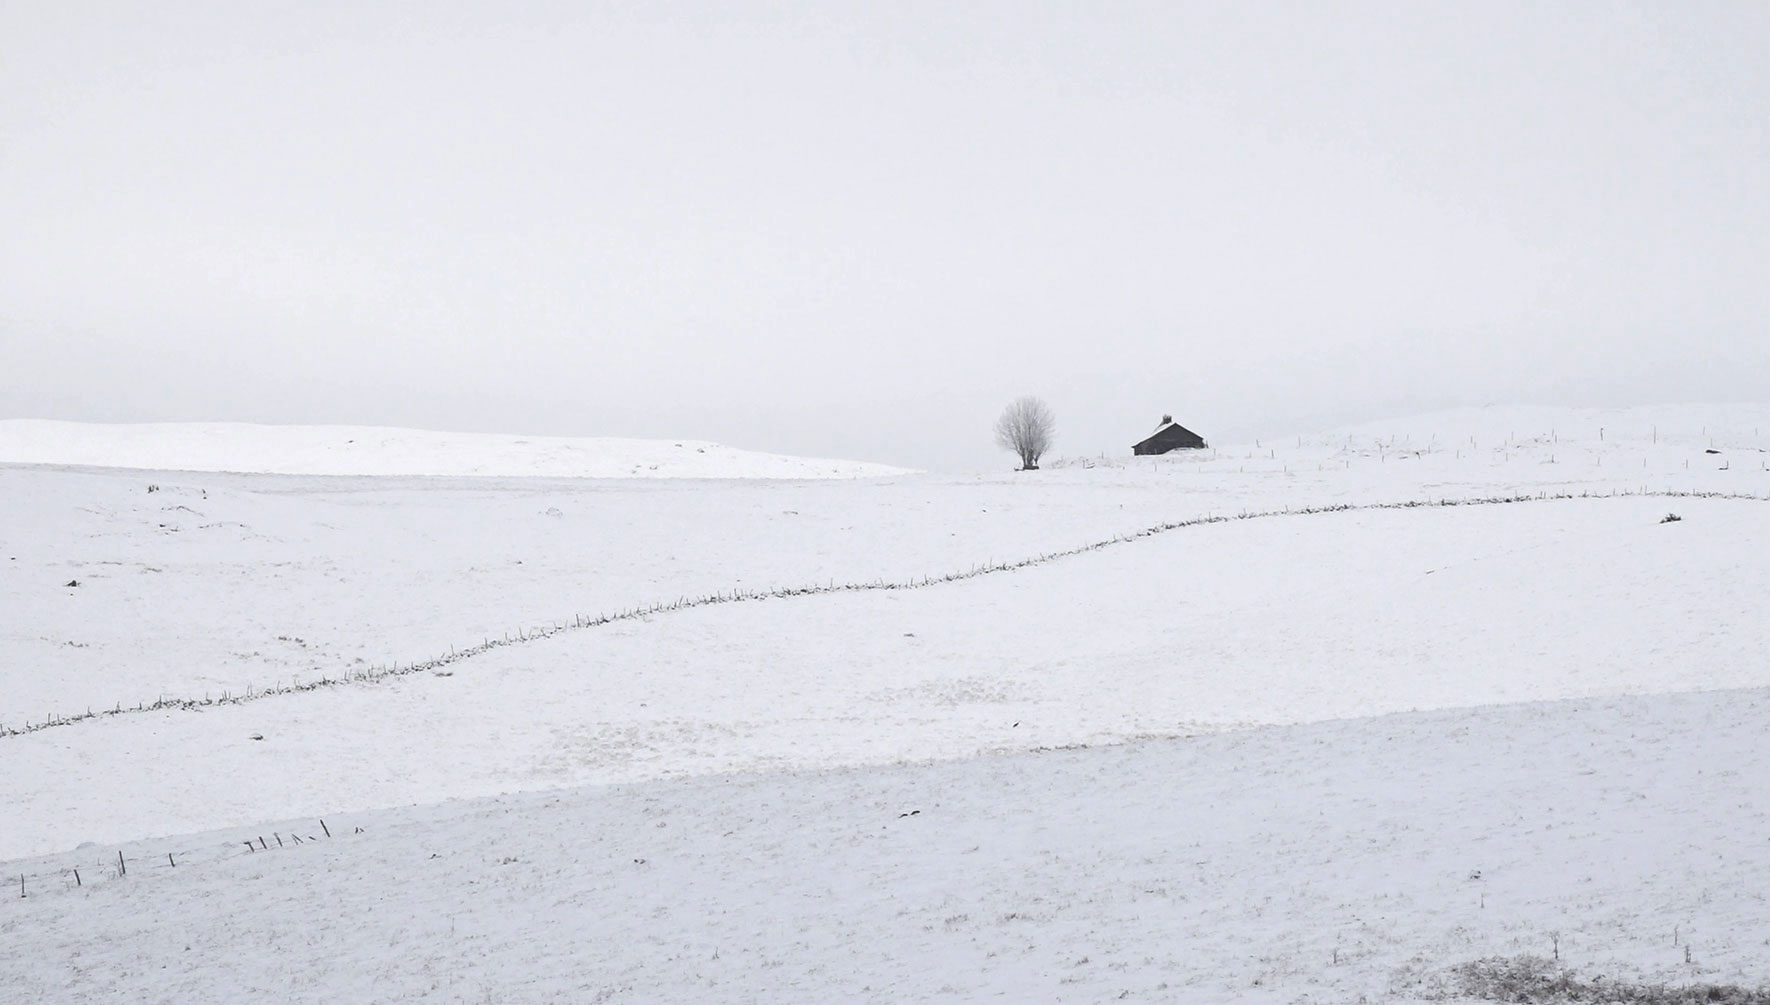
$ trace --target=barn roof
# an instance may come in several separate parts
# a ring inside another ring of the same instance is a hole
[[[1148,442],[1157,439],[1167,432],[1171,430],[1184,434],[1196,436],[1196,434],[1175,422],[1170,420],[1159,425],[1153,433],[1140,442]]]
[[[1203,441],[1197,434],[1173,421],[1171,417],[1164,415],[1163,420],[1151,434],[1134,445],[1134,449],[1159,440],[1170,435]]]

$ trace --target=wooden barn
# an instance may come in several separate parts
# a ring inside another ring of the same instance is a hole
[[[1164,415],[1155,431],[1145,439],[1133,446],[1134,455],[1157,455],[1180,449],[1200,449],[1206,447],[1206,442],[1197,434],[1174,422],[1170,415]]]

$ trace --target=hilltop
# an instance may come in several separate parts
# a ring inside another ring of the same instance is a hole
[[[197,472],[220,472],[329,476],[782,479],[877,477],[904,473],[903,469],[865,462],[805,458],[743,450],[705,441],[547,437],[441,432],[383,427],[272,425],[234,423],[106,424],[17,419],[0,421],[0,463]]]

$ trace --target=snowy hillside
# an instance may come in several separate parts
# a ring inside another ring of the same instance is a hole
[[[1476,410],[1174,456],[977,477],[722,482],[339,478],[0,467],[0,864],[23,895],[0,898],[0,972],[25,1000],[856,1001],[1463,1001],[1458,966],[1488,957],[1555,956],[1581,980],[1770,986],[1762,891],[1770,886],[1770,617],[1770,408],[1608,412]]]
[[[1399,447],[1456,446],[1468,440],[1490,448],[1508,444],[1578,442],[1654,444],[1660,443],[1711,448],[1762,450],[1770,446],[1770,406],[1738,404],[1648,406],[1624,409],[1576,409],[1541,406],[1498,406],[1470,407],[1363,424],[1308,438],[1330,443],[1342,439],[1387,441]]]
[[[0,803],[49,806],[68,787],[105,796],[71,811],[20,821],[0,837],[0,856],[148,834],[189,832],[284,816],[673,775],[940,759],[1420,709],[1770,684],[1770,625],[1761,624],[1770,562],[1741,563],[1740,554],[1770,555],[1770,503],[1740,500],[1679,500],[1680,522],[1660,525],[1667,501],[1654,498],[1545,501],[1463,508],[1356,511],[1198,525],[1021,570],[924,587],[788,597],[664,612],[505,647],[417,675],[188,711],[152,711],[43,730],[55,743],[0,737],[16,770],[0,779]],[[210,675],[248,656],[237,633],[235,658],[156,638],[184,661],[166,660],[156,694],[203,699],[251,686]],[[311,612],[285,618],[258,612],[272,623],[303,624],[297,635],[250,642],[298,661],[258,688],[350,670],[312,657],[338,644]],[[97,642],[105,651],[86,669],[14,692],[39,695],[50,684],[80,709],[113,707],[93,680],[129,658],[123,644]],[[104,582],[65,591],[74,605],[103,601]],[[103,639],[74,623],[68,641]],[[109,754],[120,746],[135,755],[120,764]]]
[[[59,1001],[824,1002],[940,1001],[1261,1003],[1461,1001],[1450,966],[1479,958],[1554,955],[1583,975],[1670,985],[1765,983],[1766,806],[1770,756],[1762,735],[1770,694],[1762,690],[1451,710],[926,765],[710,776],[297,819],[193,836],[97,847],[6,866],[27,876],[28,897],[0,898],[0,969],[21,1001]]]
[[[36,464],[195,472],[240,472],[297,475],[625,478],[850,478],[900,474],[902,469],[861,462],[803,458],[753,452],[694,440],[660,441],[607,438],[527,437],[349,426],[278,426],[224,423],[110,425],[39,420],[0,420],[0,463]]]

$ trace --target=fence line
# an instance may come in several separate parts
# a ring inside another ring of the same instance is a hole
[[[194,710],[217,706],[242,704],[276,696],[433,671],[504,647],[543,640],[570,631],[579,631],[681,610],[752,601],[851,592],[913,590],[1033,567],[1186,528],[1276,517],[1366,511],[1503,505],[1529,502],[1624,498],[1692,498],[1770,502],[1770,496],[1752,493],[1643,489],[1522,494],[1489,497],[1424,499],[1368,503],[1344,503],[1241,512],[1232,516],[1208,515],[1162,523],[1095,542],[1015,560],[976,565],[967,570],[909,579],[815,584],[751,590],[735,589],[640,606],[592,616],[581,615],[539,629],[524,629],[425,660],[379,665],[343,675],[256,689],[249,686],[245,693],[198,698],[160,698],[153,702],[60,716],[52,715],[21,727],[0,726],[0,737],[20,736],[103,717],[173,709]]]
[[[138,873],[145,869],[150,878],[166,870],[202,868],[239,853],[225,838],[212,846],[176,848],[145,854],[118,848],[114,860],[83,849],[34,858],[42,861],[37,869],[6,873],[8,884],[16,875],[18,896],[0,900],[34,900],[78,890],[102,889],[112,883],[136,881]],[[333,833],[324,820],[316,818],[320,830],[315,834],[312,827],[268,832],[269,838],[257,833],[241,840],[252,854],[268,853],[333,839]],[[341,829],[340,834],[363,834],[366,829],[357,825],[352,833]],[[221,832],[201,836],[218,839]],[[138,847],[147,842],[131,842]],[[19,860],[14,867],[30,860]]]

